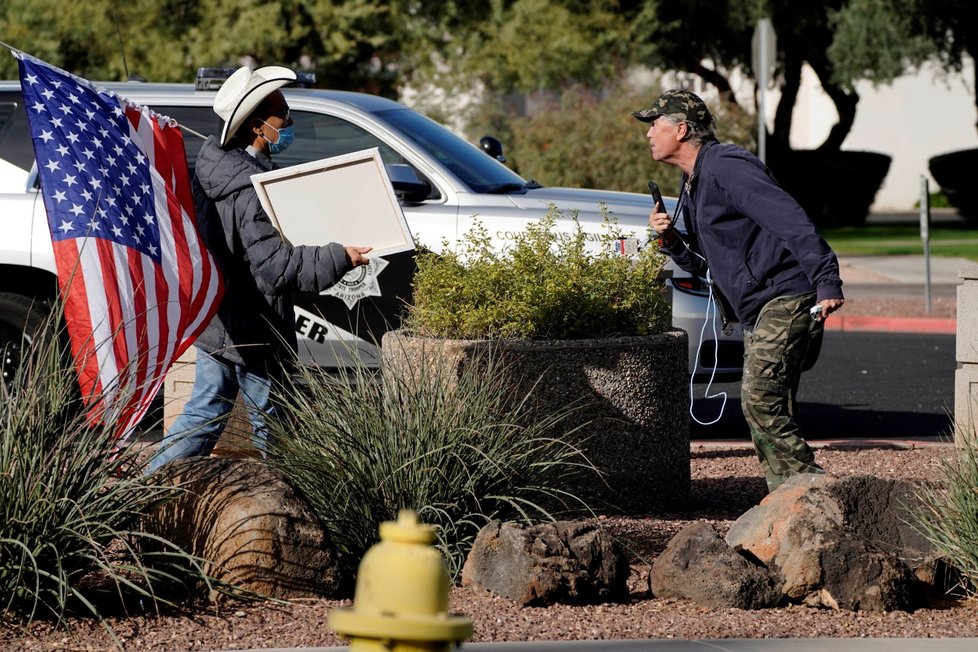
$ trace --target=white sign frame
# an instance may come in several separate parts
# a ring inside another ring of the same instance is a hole
[[[251,179],[263,208],[283,237],[293,245],[324,245],[334,241],[341,244],[374,247],[367,257],[388,255],[415,249],[414,240],[392,186],[378,147],[252,175]]]

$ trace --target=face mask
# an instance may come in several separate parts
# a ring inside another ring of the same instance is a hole
[[[287,149],[294,141],[294,129],[292,125],[277,130],[266,122],[262,121],[265,125],[274,130],[278,133],[278,141],[272,142],[266,138],[265,139],[269,144],[269,150],[270,154],[275,155],[279,154]]]

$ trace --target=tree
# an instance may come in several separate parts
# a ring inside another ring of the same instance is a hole
[[[974,16],[974,3],[970,0],[915,0],[913,13],[914,19],[912,23],[915,31],[930,41],[938,59],[945,71],[958,73],[962,72],[965,54],[974,61],[972,87],[975,91],[976,114],[978,114],[978,29],[975,25]]]

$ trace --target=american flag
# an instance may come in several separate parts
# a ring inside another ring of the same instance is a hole
[[[168,368],[192,343],[215,313],[224,288],[214,260],[197,233],[182,135],[176,122],[25,54],[17,53],[20,76],[57,266],[72,354],[91,419],[111,423],[120,442],[129,436],[157,394]]]

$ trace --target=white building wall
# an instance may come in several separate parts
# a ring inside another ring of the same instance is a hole
[[[892,156],[890,169],[871,209],[875,212],[892,211],[913,211],[920,194],[920,175],[927,175],[932,192],[938,188],[927,170],[928,158],[941,153],[978,147],[978,134],[973,82],[973,62],[969,61],[962,74],[941,78],[938,66],[928,65],[916,73],[899,78],[889,85],[875,87],[869,82],[857,82],[856,90],[860,97],[853,127],[843,145],[843,149],[883,152]],[[802,149],[816,147],[823,142],[837,117],[834,105],[822,89],[814,72],[806,66],[803,71],[802,84],[795,107],[790,140],[793,148]],[[780,94],[771,90],[767,95],[769,126],[773,124],[773,116]]]

